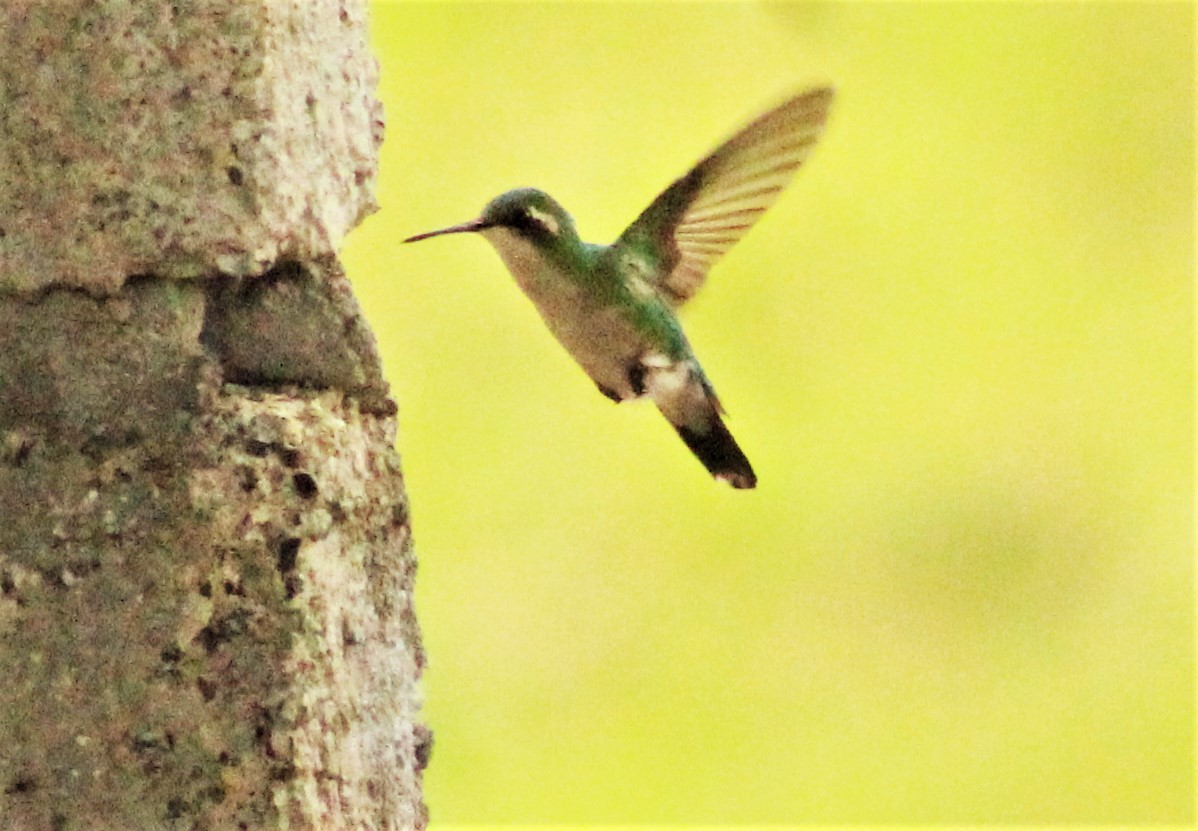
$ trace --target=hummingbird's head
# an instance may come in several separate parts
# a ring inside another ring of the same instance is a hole
[[[407,238],[404,242],[411,242],[451,233],[479,232],[497,245],[504,239],[518,240],[536,247],[552,246],[560,240],[578,239],[571,216],[554,199],[542,191],[532,188],[520,188],[503,193],[489,202],[479,218],[457,225]]]
[[[480,218],[484,230],[493,228],[506,230],[534,244],[551,242],[565,235],[576,234],[572,218],[554,199],[544,192],[533,188],[520,188],[502,194],[491,201],[484,209]]]

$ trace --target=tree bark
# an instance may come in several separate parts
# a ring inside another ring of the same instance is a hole
[[[135,829],[407,829],[426,825],[420,782],[430,736],[418,719],[422,648],[412,605],[414,562],[405,490],[394,443],[395,412],[374,345],[334,253],[344,233],[371,211],[382,122],[374,92],[378,70],[366,47],[365,0],[60,0],[0,5],[0,827],[11,831]]]

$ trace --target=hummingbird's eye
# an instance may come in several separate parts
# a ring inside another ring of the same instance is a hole
[[[544,236],[556,236],[560,228],[557,219],[551,214],[531,206],[526,206],[516,216],[513,225],[515,229],[527,235]]]

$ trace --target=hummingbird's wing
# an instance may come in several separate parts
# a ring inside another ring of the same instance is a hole
[[[711,266],[748,231],[764,211],[771,206],[805,160],[824,129],[833,94],[831,87],[820,87],[800,93],[754,120],[662,192],[619,238],[613,248],[646,252],[658,263],[653,272],[662,275],[658,290],[674,307],[683,304],[699,290]]]

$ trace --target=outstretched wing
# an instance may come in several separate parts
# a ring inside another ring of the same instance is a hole
[[[615,247],[645,252],[658,262],[662,280],[656,287],[673,306],[681,305],[699,290],[711,266],[737,241],[775,201],[807,157],[824,129],[833,94],[832,88],[820,87],[797,94],[750,123],[660,194],[615,243]]]

